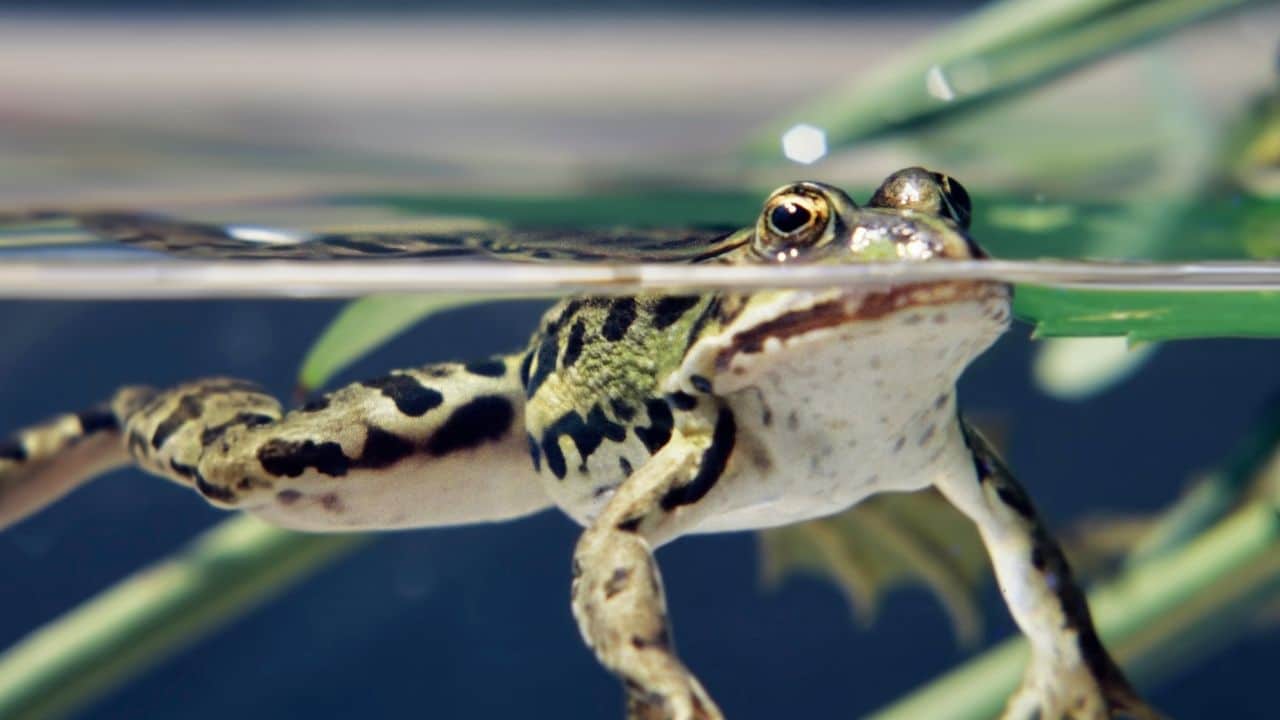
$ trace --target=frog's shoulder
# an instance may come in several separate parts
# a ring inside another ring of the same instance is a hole
[[[670,440],[674,430],[674,413],[685,399],[680,394],[667,392],[669,376],[680,369],[687,348],[699,338],[700,328],[716,314],[718,295],[646,295],[605,298],[573,298],[549,310],[522,359],[520,375],[526,392],[525,422],[533,463],[555,480],[547,489],[559,506],[580,521],[587,521],[629,475]]]
[[[660,394],[660,380],[678,367],[686,351],[718,316],[721,298],[716,294],[656,295],[574,298],[559,303],[546,314],[531,341],[521,367],[521,378],[533,406],[547,403],[558,408],[567,404],[587,413],[598,404],[641,403]]]

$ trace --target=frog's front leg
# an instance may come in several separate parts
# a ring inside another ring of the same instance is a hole
[[[1062,550],[1039,518],[1027,494],[983,437],[962,421],[954,431],[963,435],[963,447],[971,456],[975,474],[951,475],[936,481],[937,487],[954,505],[974,521],[990,554],[1001,591],[1015,620],[1030,642],[1032,657],[1020,687],[1009,700],[1002,717],[1009,719],[1078,720],[1127,716],[1150,720],[1161,716],[1142,701],[1104,647],[1095,629],[1083,591],[1077,584]]]
[[[634,720],[719,720],[723,716],[703,688],[677,656],[668,622],[660,575],[652,548],[681,533],[699,514],[696,503],[721,474],[733,441],[733,415],[725,408],[707,417],[684,417],[669,442],[639,468],[622,486],[584,533],[574,554],[573,611],[585,641],[603,664],[622,678],[628,692],[628,716]]]

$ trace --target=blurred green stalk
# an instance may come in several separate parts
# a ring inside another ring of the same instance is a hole
[[[0,719],[31,720],[65,716],[83,707],[211,631],[236,618],[317,569],[368,541],[365,535],[309,535],[274,528],[248,515],[237,516],[202,534],[176,555],[135,573],[108,590],[34,632],[0,655]]]
[[[887,67],[874,70],[845,87],[817,99],[752,136],[741,150],[745,160],[775,162],[781,159],[780,137],[790,128],[803,122],[825,130],[828,151],[838,150],[866,138],[914,126],[1014,93],[1039,87],[1051,79],[1139,43],[1167,34],[1181,27],[1247,4],[1248,0],[1007,0],[994,3],[907,51]]]

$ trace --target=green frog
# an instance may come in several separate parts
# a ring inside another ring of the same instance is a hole
[[[282,526],[317,532],[420,527],[504,520],[557,506],[585,528],[573,554],[572,611],[585,641],[603,665],[624,681],[630,719],[715,720],[723,714],[674,649],[654,549],[683,535],[770,527],[839,513],[875,493],[935,488],[977,525],[1009,609],[1031,644],[1031,661],[1004,714],[1007,718],[1159,717],[1135,693],[1098,638],[1084,597],[1061,551],[1023,490],[985,440],[956,412],[955,383],[965,367],[999,337],[1009,325],[1011,288],[998,282],[938,280],[872,287],[569,298],[548,310],[525,350],[506,356],[400,370],[322,395],[289,412],[254,384],[226,377],[198,380],[167,389],[126,386],[103,405],[28,428],[0,448],[0,528],[15,522],[107,469],[130,464],[193,489],[215,506],[248,512]],[[967,232],[971,203],[962,186],[947,175],[910,167],[891,175],[862,208],[838,188],[815,182],[796,182],[770,194],[754,226],[722,236],[697,255],[697,262],[731,264],[935,262],[986,257]]]

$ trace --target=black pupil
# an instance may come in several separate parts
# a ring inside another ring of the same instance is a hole
[[[786,202],[775,207],[770,214],[770,222],[777,231],[783,234],[789,234],[807,225],[812,217],[810,211],[801,205],[791,202]]]

